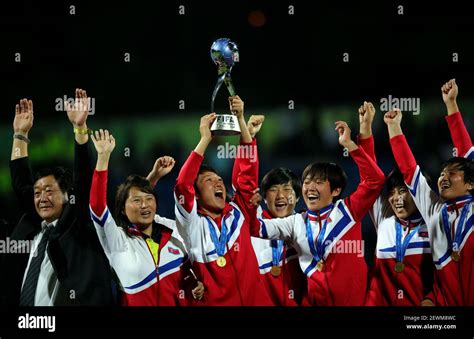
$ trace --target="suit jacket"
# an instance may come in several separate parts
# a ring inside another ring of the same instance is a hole
[[[83,145],[75,143],[74,178],[74,194],[69,196],[69,202],[63,206],[63,211],[54,230],[50,236],[47,252],[60,284],[60,286],[55,305],[111,305],[116,304],[116,292],[111,269],[108,261],[104,253],[91,220],[88,205],[88,198],[91,185],[92,174],[87,143]],[[11,234],[10,240],[32,240],[41,230],[41,219],[35,209],[33,197],[33,181],[27,157],[11,161],[10,166],[13,189],[25,212]],[[29,253],[19,254],[5,254],[5,287],[8,292],[7,301],[8,305],[18,305],[21,289],[22,281],[28,261]]]

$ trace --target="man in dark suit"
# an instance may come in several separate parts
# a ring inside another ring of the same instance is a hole
[[[33,125],[33,104],[31,100],[23,99],[16,106],[16,112],[13,124],[14,134],[10,166],[13,188],[25,213],[12,232],[10,239],[18,242],[17,252],[22,252],[22,245],[25,253],[10,253],[5,256],[5,287],[8,292],[7,302],[11,305],[31,306],[92,305],[111,305],[115,303],[114,285],[110,266],[104,254],[91,221],[88,206],[88,199],[92,176],[88,148],[88,129],[86,123],[89,107],[86,92],[77,88],[75,105],[66,104],[68,117],[73,126],[75,137],[74,181],[69,172],[61,167],[41,170],[34,181],[30,171],[28,159],[28,134]]]

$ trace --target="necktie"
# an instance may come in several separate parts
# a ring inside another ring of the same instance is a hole
[[[40,271],[41,265],[43,261],[45,254],[46,247],[49,239],[50,234],[53,228],[52,225],[47,225],[37,249],[36,256],[33,257],[30,263],[29,269],[21,292],[20,299],[20,306],[34,306],[35,295]]]

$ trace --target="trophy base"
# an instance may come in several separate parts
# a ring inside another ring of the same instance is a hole
[[[241,133],[240,127],[238,121],[237,116],[230,114],[218,114],[216,118],[211,127],[211,134],[218,136],[225,136],[240,135]]]

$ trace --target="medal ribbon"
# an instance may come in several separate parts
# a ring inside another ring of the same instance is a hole
[[[218,239],[216,231],[214,227],[214,224],[211,222],[210,217],[206,216],[206,219],[208,222],[211,238],[215,247],[217,255],[219,256],[223,256],[224,255],[226,246],[228,229],[227,228],[226,221],[225,223],[226,218],[224,216],[221,220],[221,231],[220,236]],[[233,227],[235,222],[236,224],[236,219],[235,217],[232,223]]]
[[[444,229],[445,231],[450,249],[455,251],[459,251],[459,248],[461,240],[461,236],[468,210],[471,206],[471,202],[466,202],[462,209],[459,221],[456,229],[454,242],[451,236],[451,233],[447,208],[447,204],[444,204],[442,211],[442,217]],[[453,223],[453,227],[455,226]]]
[[[403,262],[404,257],[410,241],[413,237],[418,231],[421,225],[421,223],[417,226],[415,227],[411,230],[409,232],[402,242],[402,227],[399,221],[397,219],[396,224],[396,258],[397,262]]]
[[[279,263],[281,259],[282,255],[283,244],[283,240],[271,240],[272,256],[272,265],[275,266],[279,266]]]
[[[313,239],[313,234],[309,218],[309,213],[307,214],[306,221],[306,230],[308,241],[309,247],[314,259],[318,262],[323,259],[324,255],[324,250],[325,250],[323,242],[324,234],[325,236],[326,229],[330,214],[331,214],[333,207],[332,207],[327,216],[321,228],[316,241],[316,245]]]

